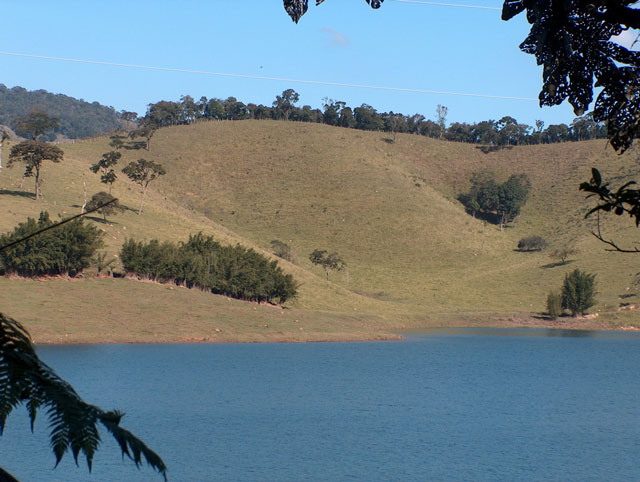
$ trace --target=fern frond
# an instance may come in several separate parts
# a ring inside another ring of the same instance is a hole
[[[141,467],[141,455],[145,458],[148,464],[166,479],[166,467],[161,458],[134,435],[118,425],[123,413],[116,411],[105,411],[84,401],[76,392],[71,385],[59,377],[52,369],[38,358],[28,333],[18,322],[0,313],[0,435],[12,410],[22,403],[26,403],[33,430],[38,409],[45,406],[48,417],[50,429],[50,444],[56,458],[56,466],[60,463],[65,453],[70,449],[77,466],[79,453],[84,453],[90,472],[92,467],[92,460],[101,440],[97,425],[99,420],[118,442],[123,454],[131,458],[137,467]]]

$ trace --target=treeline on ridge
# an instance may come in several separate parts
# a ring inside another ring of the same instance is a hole
[[[299,94],[292,89],[288,89],[277,96],[271,107],[253,103],[245,104],[234,97],[224,99],[202,97],[197,101],[189,95],[182,96],[179,102],[165,101],[150,104],[145,116],[139,120],[142,124],[156,128],[166,126],[187,124],[200,120],[221,120],[268,119],[318,123],[349,128],[396,133],[408,133],[459,142],[500,146],[535,144],[587,140],[607,137],[605,125],[594,121],[590,113],[574,119],[571,125],[561,124],[545,126],[543,121],[536,121],[535,127],[522,124],[512,117],[505,116],[498,120],[489,120],[476,123],[453,123],[446,127],[447,108],[439,105],[435,122],[421,114],[407,115],[391,112],[379,112],[373,107],[367,104],[352,108],[342,101],[323,98],[323,109],[315,109],[307,105],[298,108]]]
[[[171,282],[191,288],[198,288],[238,299],[261,302],[277,302],[282,303],[296,296],[296,284],[292,276],[283,272],[276,261],[271,261],[260,253],[239,245],[231,246],[222,246],[211,237],[200,234],[190,236],[187,242],[178,244],[153,240],[147,243],[130,239],[124,242],[120,253],[120,257],[124,270],[130,275],[162,282]]]

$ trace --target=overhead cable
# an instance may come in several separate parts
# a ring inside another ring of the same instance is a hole
[[[413,88],[373,85],[338,82],[287,78],[244,74],[216,72],[200,70],[129,64],[123,63],[59,57],[10,52],[0,52],[0,55],[25,58],[66,62],[137,69],[213,76],[293,83],[331,86],[401,92],[459,96],[508,100],[539,101],[535,98],[459,92],[455,92]]]

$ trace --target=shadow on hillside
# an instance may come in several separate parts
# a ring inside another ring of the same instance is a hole
[[[541,266],[540,268],[543,269],[549,269],[570,264],[574,262],[574,260],[568,260],[564,262],[561,261],[557,262],[556,262]]]
[[[620,295],[619,296],[620,299],[625,299],[632,298],[637,296],[637,294],[633,293],[629,293]]]
[[[510,145],[506,146],[507,145],[478,145],[474,147],[481,151],[485,154],[487,154],[501,150],[506,149],[511,149],[514,147]]]
[[[0,189],[0,195],[7,195],[23,197],[34,199],[35,199],[35,194],[31,192],[23,191],[8,190]]]
[[[388,294],[382,291],[375,293],[368,292],[357,290],[350,290],[354,293],[361,296],[374,299],[381,301],[400,301],[397,299],[392,297]]]

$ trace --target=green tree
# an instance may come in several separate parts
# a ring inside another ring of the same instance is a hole
[[[563,309],[562,303],[563,299],[562,293],[558,292],[550,291],[547,297],[546,304],[547,312],[552,319],[556,319],[562,315]]]
[[[90,170],[95,173],[101,172],[101,182],[109,185],[109,194],[112,194],[112,185],[117,180],[117,176],[113,168],[121,157],[121,153],[117,151],[110,151],[103,154],[101,159],[95,164],[90,167]]]
[[[104,222],[107,222],[107,217],[115,214],[118,212],[122,212],[126,209],[119,204],[117,199],[109,193],[101,191],[92,196],[87,205],[87,209],[91,211],[96,210],[103,216]]]
[[[289,119],[291,112],[295,105],[299,100],[299,94],[295,90],[291,89],[286,89],[281,95],[277,95],[275,101],[273,102],[273,106],[277,113],[278,117],[287,120]]]
[[[58,164],[63,158],[63,151],[57,147],[37,140],[26,140],[12,147],[7,165],[10,167],[17,162],[25,163],[25,168],[24,177],[28,177],[35,176],[35,192],[36,200],[40,200],[41,192],[40,188],[41,180],[41,170],[43,161],[50,161]]]
[[[138,214],[141,214],[144,200],[149,184],[158,177],[166,174],[165,168],[161,165],[152,161],[148,161],[144,159],[139,159],[138,161],[129,163],[126,167],[122,169],[122,172],[128,176],[132,181],[141,186],[142,190],[141,202]]]
[[[102,237],[103,233],[91,224],[86,224],[80,218],[27,239],[22,242],[14,243],[36,232],[53,227],[57,224],[52,222],[48,213],[45,211],[40,213],[39,219],[28,218],[26,222],[20,224],[10,233],[0,235],[0,246],[4,247],[0,252],[0,264],[5,273],[28,277],[62,275],[76,276],[91,264],[91,259],[97,249],[103,246]]]
[[[569,310],[573,316],[583,315],[587,309],[595,305],[595,279],[596,275],[587,273],[576,269],[573,272],[566,274],[562,290],[562,307]]]
[[[48,131],[57,128],[60,123],[59,119],[54,117],[49,116],[46,112],[40,111],[32,111],[24,116],[15,119],[12,124],[13,129],[19,136],[29,138],[35,141],[37,139]]]
[[[310,254],[309,259],[313,264],[321,266],[325,270],[327,281],[329,278],[329,274],[331,270],[341,271],[347,266],[342,257],[335,253],[330,254],[325,250],[316,249]]]

